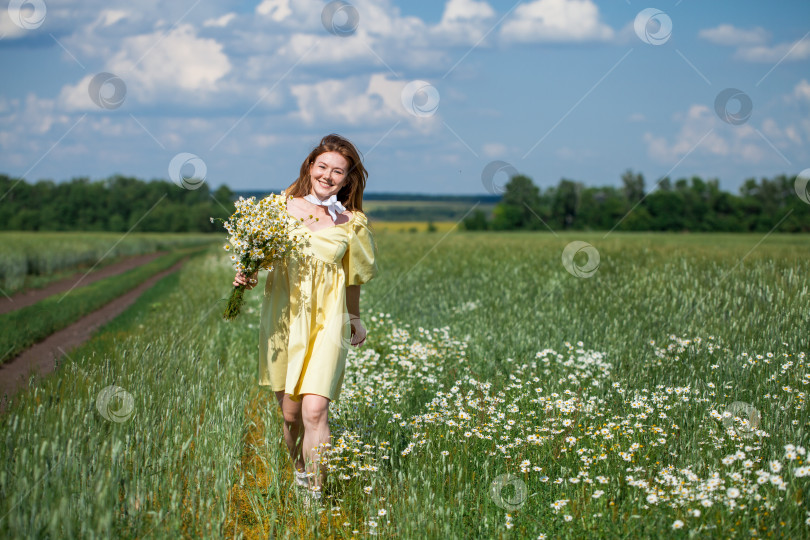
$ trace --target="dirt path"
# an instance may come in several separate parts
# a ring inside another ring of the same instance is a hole
[[[52,283],[41,289],[31,289],[15,294],[10,297],[4,296],[0,299],[0,315],[15,310],[34,304],[47,297],[59,293],[66,292],[75,286],[85,286],[104,278],[117,275],[145,264],[169,252],[161,251],[141,255],[133,256],[112,264],[103,267],[91,273],[83,272],[78,272],[62,280]]]
[[[187,256],[168,269],[158,273],[125,294],[31,347],[18,356],[0,365],[0,414],[9,408],[14,396],[21,388],[26,387],[30,376],[34,375],[36,383],[41,378],[54,371],[56,361],[73,348],[88,340],[99,326],[108,322],[120,314],[136,300],[143,293],[164,277],[180,269],[188,258]]]

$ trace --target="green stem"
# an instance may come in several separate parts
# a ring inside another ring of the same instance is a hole
[[[239,285],[234,287],[224,314],[224,318],[227,320],[232,320],[238,316],[243,302],[243,296],[245,289],[245,285]]]

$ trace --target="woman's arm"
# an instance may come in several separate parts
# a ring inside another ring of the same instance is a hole
[[[346,287],[346,298],[347,310],[353,320],[359,317],[359,306],[361,285],[352,285]]]
[[[359,345],[366,339],[366,330],[362,324],[359,314],[360,310],[359,304],[360,302],[360,285],[352,285],[346,287],[346,303],[351,325],[351,332],[352,336],[351,341],[351,345]]]

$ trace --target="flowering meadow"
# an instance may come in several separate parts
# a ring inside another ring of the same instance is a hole
[[[198,259],[85,347],[1,420],[0,536],[302,538],[590,538],[797,538],[810,536],[807,393],[810,388],[808,332],[810,256],[808,240],[797,236],[611,234],[603,235],[411,233],[379,232],[380,276],[362,288],[361,316],[369,332],[366,346],[350,350],[341,396],[330,408],[331,445],[321,459],[329,471],[322,507],[306,507],[296,493],[276,402],[270,389],[256,387],[258,326],[264,273],[236,322],[219,319],[234,272],[222,249]],[[599,252],[601,265],[590,277],[577,277],[563,268],[561,253],[574,240],[588,241]],[[97,406],[104,389],[113,383],[133,397],[125,421],[109,421]]]

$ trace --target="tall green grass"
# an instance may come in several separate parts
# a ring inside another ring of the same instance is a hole
[[[810,477],[799,474],[807,456],[784,446],[808,447],[807,389],[809,240],[799,236],[609,234],[403,234],[379,232],[380,276],[362,288],[361,314],[370,332],[366,348],[351,351],[342,394],[329,413],[334,446],[325,509],[320,515],[289,498],[288,458],[282,444],[271,391],[266,394],[264,444],[259,454],[272,478],[252,486],[241,510],[271,538],[321,534],[334,537],[464,538],[705,537],[800,537],[808,535],[806,494]],[[255,386],[261,286],[248,295],[244,312],[233,324],[220,319],[234,274],[220,252],[186,268],[158,294],[145,299],[119,324],[72,355],[63,368],[0,420],[0,536],[223,537],[231,487],[245,482],[234,474],[248,426],[243,410]],[[599,252],[602,264],[591,278],[575,278],[562,267],[561,252],[573,240],[589,241]],[[133,396],[133,415],[123,423],[106,420],[95,407],[99,394],[108,385],[118,385]],[[757,409],[762,418],[756,430],[747,430],[740,418],[722,419],[737,401]],[[711,506],[688,498],[678,485],[709,498]]]
[[[531,355],[547,346],[581,340],[602,350],[620,354],[616,361],[638,367],[651,354],[646,341],[661,340],[671,334],[710,335],[721,336],[737,350],[773,350],[785,341],[793,351],[807,350],[810,335],[802,330],[810,319],[807,279],[810,262],[810,236],[772,234],[759,244],[764,235],[613,233],[603,240],[604,233],[531,234],[457,233],[445,237],[440,233],[413,235],[390,233],[379,235],[382,274],[365,289],[366,305],[372,305],[391,313],[396,319],[429,327],[449,326],[456,336],[471,335],[470,356],[487,377],[495,375],[507,359]],[[576,278],[564,269],[561,258],[564,247],[574,240],[587,241],[600,252],[601,265],[591,278]],[[466,302],[475,304],[475,309],[462,309]],[[662,373],[656,377],[670,377],[672,373]]]
[[[234,466],[240,455],[244,400],[255,384],[255,331],[243,325],[222,323],[221,315],[229,290],[222,271],[213,271],[213,259],[196,258],[141,297],[126,314],[89,343],[69,353],[60,368],[39,386],[20,396],[20,402],[0,419],[0,495],[0,536],[8,538],[221,537]],[[104,388],[117,386],[126,391],[103,403]],[[132,410],[127,409],[126,394],[132,397]],[[100,411],[115,419],[116,412],[122,421],[108,420]]]

